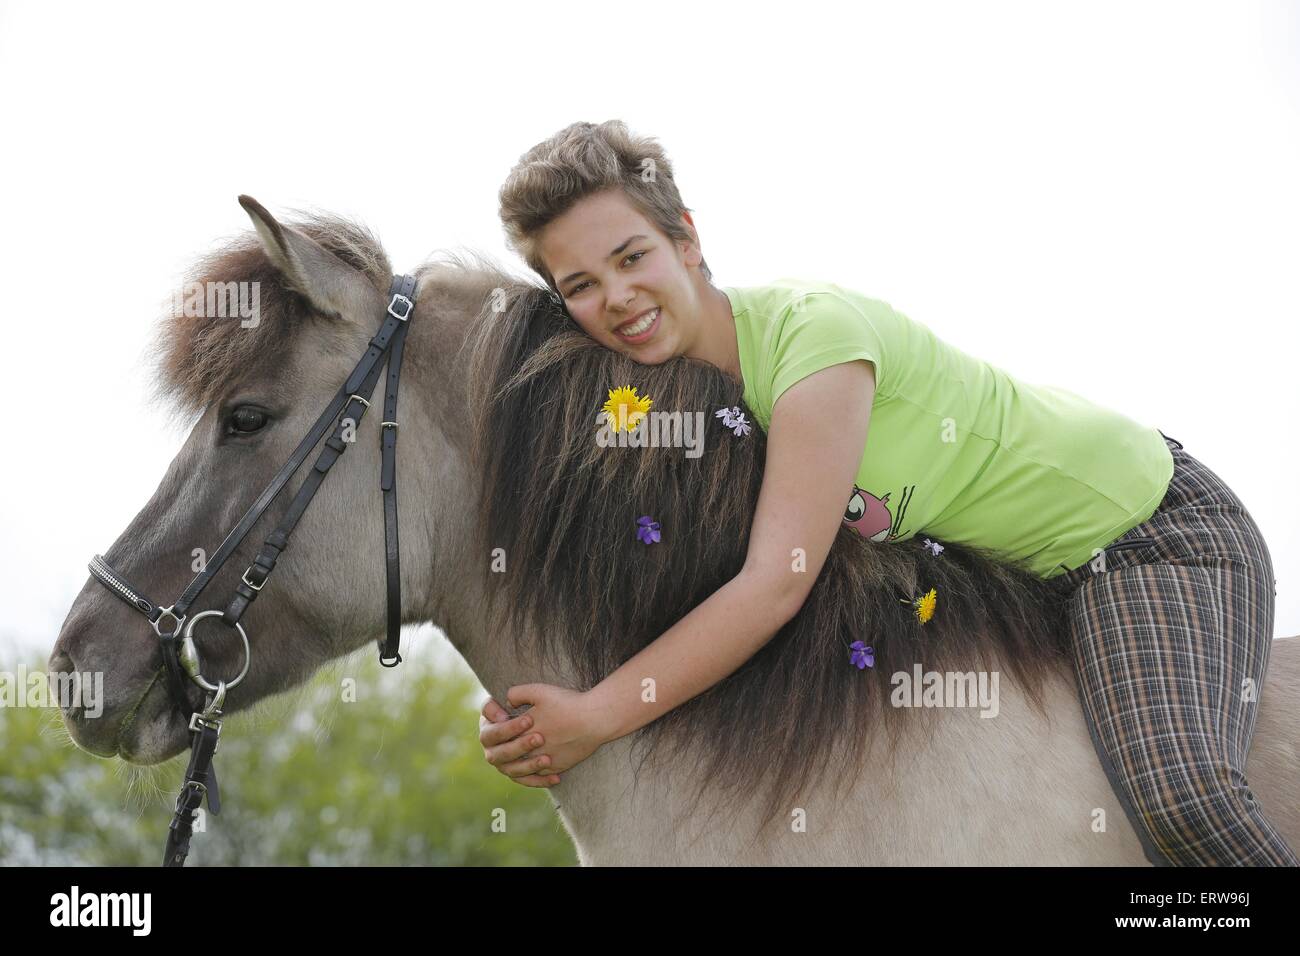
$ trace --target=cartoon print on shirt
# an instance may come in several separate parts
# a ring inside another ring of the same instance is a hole
[[[895,518],[887,506],[890,496],[889,492],[880,498],[854,484],[852,494],[846,507],[843,523],[856,533],[874,542],[879,542],[902,536],[898,531],[916,485],[904,486],[901,505]]]

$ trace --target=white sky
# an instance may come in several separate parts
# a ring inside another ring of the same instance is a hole
[[[434,249],[468,245],[508,258],[496,214],[496,190],[522,151],[572,121],[620,118],[665,144],[719,285],[758,284],[786,274],[830,279],[885,300],[958,346],[1028,380],[1063,386],[1174,435],[1237,490],[1269,539],[1279,583],[1278,635],[1300,634],[1300,428],[1296,325],[1300,310],[1300,5],[1293,3],[1126,3],[690,4],[331,4],[0,4],[0,161],[5,229],[0,231],[9,430],[0,477],[0,669],[18,646],[48,651],[96,551],[105,551],[150,495],[185,436],[145,403],[142,356],[152,321],[187,261],[248,224],[234,197],[246,191],[277,212],[309,205],[362,219],[383,239],[396,269],[409,269]]]

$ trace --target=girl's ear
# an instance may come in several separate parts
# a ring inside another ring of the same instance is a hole
[[[698,234],[689,211],[683,211],[682,218],[685,224],[685,228],[689,235],[689,239],[678,239],[674,242],[679,249],[687,266],[696,266],[703,261],[702,251],[700,247]]]
[[[689,267],[695,267],[702,263],[703,259],[702,253],[697,242],[682,240],[677,243],[682,252],[684,263]]]

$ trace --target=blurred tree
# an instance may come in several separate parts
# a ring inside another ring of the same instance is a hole
[[[478,703],[485,693],[458,656],[414,653],[395,669],[384,669],[371,648],[324,668],[308,685],[226,719],[216,760],[223,804],[220,816],[206,815],[206,829],[191,841],[190,865],[575,865],[577,856],[546,792],[513,784],[485,762],[478,739]],[[158,865],[188,752],[159,767],[142,768],[94,757],[73,747],[56,708],[0,707],[0,865]],[[29,663],[28,672],[44,670],[44,661]]]

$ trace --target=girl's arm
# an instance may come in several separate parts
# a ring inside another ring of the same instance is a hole
[[[625,736],[694,697],[737,670],[799,612],[819,574],[841,522],[864,451],[875,388],[874,366],[866,360],[858,360],[823,368],[786,389],[775,404],[769,428],[765,470],[742,571],[592,689],[592,703],[602,715],[605,742]],[[644,700],[646,678],[654,679],[654,700]],[[803,571],[794,570],[795,548],[804,551]]]

